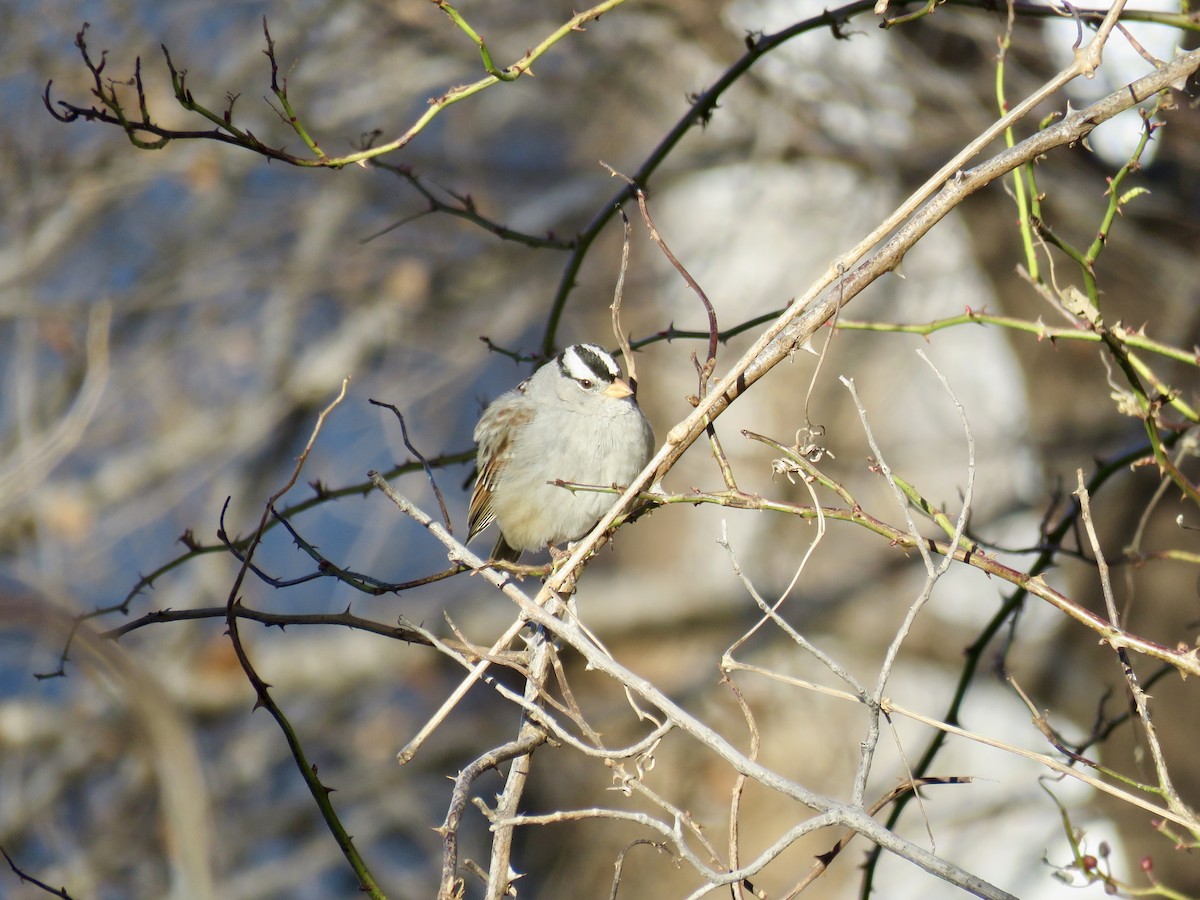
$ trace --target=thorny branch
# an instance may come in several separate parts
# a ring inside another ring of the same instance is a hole
[[[909,249],[964,198],[1020,165],[1059,147],[1079,142],[1099,124],[1158,91],[1164,90],[1200,70],[1200,50],[1182,54],[1163,68],[1115,92],[969,170],[960,172],[944,184],[889,240],[830,289],[828,275],[809,288],[754,343],[719,381],[693,412],[671,429],[663,446],[586,538],[580,541],[566,561],[547,582],[541,596],[548,596],[573,576],[611,526],[630,510],[636,498],[666,473],[715,418],[767,372],[805,342],[842,305],[848,303],[877,278],[897,267]],[[1029,582],[1030,591],[1047,598],[1051,595],[1040,591],[1037,578]],[[1101,625],[1106,638],[1116,636],[1094,615],[1093,624]],[[1200,673],[1200,659],[1190,667]]]
[[[264,16],[263,29],[270,69],[272,93],[281,106],[281,120],[303,141],[311,156],[299,156],[279,147],[272,147],[234,124],[232,97],[223,111],[218,113],[196,100],[186,81],[186,70],[176,68],[165,45],[163,49],[176,101],[184,110],[196,114],[214,126],[208,130],[171,130],[152,121],[141,76],[141,60],[136,60],[134,77],[127,84],[134,88],[139,118],[130,117],[117,91],[118,82],[101,77],[107,62],[103,52],[99,61],[94,60],[87,48],[85,22],[75,41],[94,82],[92,92],[100,106],[83,106],[51,98],[52,81],[47,83],[42,100],[51,115],[63,122],[90,121],[119,126],[139,149],[160,149],[175,140],[208,139],[243,147],[271,159],[301,167],[342,168],[351,164],[362,164],[405,147],[443,110],[496,84],[513,81],[522,74],[532,75],[532,65],[564,38],[622,4],[625,0],[604,0],[593,7],[575,14],[503,71],[491,64],[488,76],[469,84],[450,88],[439,97],[429,99],[429,107],[403,134],[389,141],[334,158],[324,154],[290,102],[286,81],[280,82],[275,46]],[[438,4],[471,38],[476,35],[447,2]],[[490,65],[490,58],[480,40],[485,62]],[[153,135],[155,140],[146,140],[143,135]]]
[[[239,663],[256,694],[256,707],[266,708],[283,733],[297,767],[318,807],[327,826],[359,881],[360,889],[373,898],[382,900],[384,894],[354,844],[352,838],[340,820],[330,800],[330,789],[320,781],[316,768],[309,760],[298,735],[288,719],[270,693],[269,686],[258,673],[251,660],[241,636],[237,608],[240,604],[240,589],[270,519],[275,503],[294,486],[326,418],[345,396],[349,379],[344,379],[339,394],[319,415],[308,442],[300,455],[288,481],[268,499],[261,518],[230,588],[226,605],[226,623],[230,640]]]
[[[854,830],[876,844],[914,863],[937,877],[981,897],[992,898],[1010,898],[1009,894],[883,828],[860,808],[836,802],[750,759],[719,734],[669,698],[651,682],[623,666],[594,644],[573,618],[560,618],[548,610],[544,604],[552,603],[561,610],[555,593],[549,588],[552,578],[536,597],[530,597],[501,572],[485,567],[479,573],[518,605],[521,615],[518,621],[535,623],[578,652],[591,668],[609,676],[643,701],[652,705],[678,729],[690,735],[726,762],[735,771],[817,812],[821,825],[841,825]],[[482,562],[426,514],[384,482],[379,486],[401,511],[430,531],[446,547],[450,558],[470,564]],[[516,635],[511,628],[503,639],[506,643]]]

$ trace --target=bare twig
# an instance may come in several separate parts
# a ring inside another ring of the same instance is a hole
[[[626,857],[633,848],[637,846],[648,845],[661,852],[670,852],[665,842],[658,842],[645,839],[640,839],[629,842],[620,852],[614,864],[614,875],[608,900],[617,900]]]
[[[421,464],[429,481],[439,506],[443,522],[448,530],[453,534],[453,526],[441,491],[436,481],[432,468],[426,459],[415,447],[410,440],[404,418],[397,407],[392,404],[368,398],[368,402],[374,405],[391,410],[397,419],[399,424],[404,445]]]
[[[636,365],[629,338],[621,325],[620,314],[623,297],[623,289],[629,262],[631,241],[631,226],[628,218],[623,209],[619,210],[623,226],[623,238],[621,259],[611,307],[613,333],[618,343],[625,363],[627,378],[636,398],[638,387],[638,381],[636,373]]]
[[[1149,802],[1143,797],[1110,784],[1076,767],[1069,765],[1054,757],[1039,753],[974,732],[899,705],[886,698],[881,709],[890,716],[900,716],[928,726],[944,734],[959,737],[1039,764],[1055,772],[1079,781],[1131,805],[1191,829],[1195,827],[1194,819]],[[861,699],[852,693],[760,667],[739,663],[736,668],[785,684],[849,702],[862,703]]]
[[[560,618],[542,604],[553,600],[555,609],[561,608],[547,583],[533,599],[501,573],[483,568],[480,574],[518,604],[525,619],[540,626],[580,653],[590,668],[609,676],[634,694],[656,707],[673,725],[707,747],[733,769],[819,813],[782,836],[768,853],[777,853],[801,835],[817,827],[839,824],[855,830],[877,845],[909,861],[945,881],[984,898],[1010,898],[1011,895],[884,828],[860,808],[827,798],[747,757],[721,735],[677,704],[648,680],[625,667],[595,645],[572,618]],[[453,558],[470,563],[473,555],[429,516],[374,476],[381,489],[405,512],[440,540]],[[718,874],[719,883],[738,881],[754,870],[753,864],[738,872]],[[533,823],[541,818],[496,821],[494,825]],[[631,817],[655,827],[649,817]],[[505,646],[516,632],[512,629],[503,640]],[[558,814],[557,822],[566,814]],[[672,828],[663,833],[674,834]]]
[[[826,290],[828,278],[817,281],[764,332],[703,399],[697,408],[668,432],[665,443],[618,500],[546,583],[546,590],[554,591],[576,574],[579,567],[617,518],[625,514],[638,495],[663,475],[719,414],[831,317],[836,308],[848,303],[880,275],[895,268],[909,249],[942,218],[969,195],[1026,162],[1031,161],[1057,147],[1079,142],[1100,123],[1157,92],[1164,90],[1200,69],[1200,50],[1182,54],[1161,69],[1126,86],[1084,109],[1074,111],[1058,122],[970,170],[957,172],[876,251],[842,278],[832,291]]]
[[[548,698],[544,691],[533,701],[496,680],[482,676],[474,676],[473,660],[483,659],[492,664],[502,664],[519,672],[528,679],[531,669],[530,650],[506,650],[497,652],[494,646],[486,651],[462,640],[456,644],[439,638],[424,628],[401,619],[401,627],[418,635],[422,641],[469,670],[469,684],[482,677],[496,693],[519,708],[557,741],[569,746],[583,755],[611,762],[640,756],[650,751],[673,726],[669,722],[656,724],[653,730],[630,745],[619,747],[610,747],[603,744],[596,733],[582,723],[581,727],[585,732],[586,740],[581,739],[568,731],[539,704]],[[428,720],[424,729],[430,732],[438,726],[452,707],[446,706]],[[415,752],[411,742],[401,763],[407,762]]]
[[[1200,821],[1193,810],[1183,802],[1172,781],[1150,714],[1148,698],[1140,685],[1126,649],[1119,646],[1116,650],[1127,685],[1144,732],[1154,765],[1160,791],[1172,811],[1191,820],[1187,827],[1196,834],[1200,834]],[[1079,499],[1082,519],[1094,554],[1107,613],[1115,626],[1120,628],[1120,619],[1112,589],[1111,580],[1090,509],[1090,498],[1085,483],[1082,469],[1078,469],[1076,495]]]
[[[629,185],[636,199],[645,225],[651,238],[662,253],[702,303],[709,323],[709,332],[708,355],[706,359],[706,371],[710,375],[715,365],[719,331],[715,309],[703,289],[673,253],[659,232],[650,214],[645,193],[642,187],[633,180],[602,161],[601,165],[613,176]],[[706,382],[701,382],[701,395],[703,395]]]
[[[500,900],[509,894],[514,871],[511,862],[514,827],[506,821],[517,814],[532,765],[532,754],[535,748],[545,741],[547,733],[527,714],[522,718],[517,736],[513,743],[525,746],[524,751],[513,758],[503,790],[497,798],[493,818],[493,834],[486,894],[487,900]],[[532,634],[530,651],[531,659],[525,687],[524,699],[529,704],[536,704],[542,694],[550,667],[549,662],[553,649],[544,631],[538,629]]]
[[[4,848],[0,846],[0,851],[12,871],[22,883],[28,883],[51,895],[67,900],[73,900],[72,895],[67,892],[65,888],[55,888],[44,882],[28,874],[22,870]]]
[[[458,832],[471,787],[483,773],[530,751],[543,739],[544,735],[529,735],[524,740],[518,739],[486,752],[462,769],[456,778],[446,817],[441,826],[435,829],[443,838],[443,858],[441,880],[439,885],[438,900],[454,900],[461,897],[461,880],[458,875]]]
[[[588,9],[574,14],[512,64],[470,84],[454,86],[429,101],[428,108],[401,135],[389,141],[336,157],[327,156],[307,131],[287,97],[286,82],[280,84],[273,41],[262,20],[271,70],[271,91],[281,106],[281,119],[302,139],[312,156],[302,156],[265,144],[249,131],[234,126],[232,103],[222,112],[216,112],[197,101],[185,80],[186,72],[174,66],[167,49],[163,48],[177,103],[188,112],[196,114],[213,127],[207,130],[187,131],[164,128],[150,119],[140,75],[140,59],[136,65],[135,80],[140,119],[129,118],[114,87],[106,86],[101,76],[105,61],[96,62],[89,57],[85,39],[86,23],[75,39],[94,82],[92,93],[100,102],[100,106],[84,106],[51,99],[52,82],[48,82],[42,96],[46,109],[61,122],[92,121],[119,126],[136,147],[157,150],[173,140],[206,139],[242,147],[271,159],[304,168],[324,167],[337,169],[352,164],[364,165],[369,161],[406,147],[442,110],[499,83],[511,81],[523,74],[531,74],[533,64],[564,38],[622,4],[625,0],[605,0]],[[437,5],[447,10],[448,4],[442,2]],[[156,140],[147,140],[145,135],[155,136]]]
[[[486,565],[486,561],[475,555],[439,523],[434,521],[402,495],[395,491],[379,473],[372,471],[367,474],[378,489],[404,512],[428,530],[451,551],[448,555],[452,562],[465,564],[497,587],[511,586],[511,580],[507,574]],[[494,656],[505,649],[527,624],[525,619],[519,617],[493,644],[491,648],[446,700],[441,707],[397,755],[398,762],[402,765],[410,761],[472,686],[486,673]],[[562,604],[555,600],[555,608],[560,609]]]
[[[876,815],[899,797],[909,793],[919,793],[920,789],[927,786],[965,784],[974,781],[970,776],[945,776],[911,779],[896,786],[868,808],[869,814]],[[853,831],[848,831],[827,851],[818,855],[816,861],[804,878],[783,896],[780,900],[792,900],[805,890],[825,871],[832,862],[849,844],[855,835]]]
[[[339,405],[345,396],[349,379],[342,382],[339,394],[319,415],[307,443],[286,483],[267,500],[261,518],[230,588],[226,605],[227,632],[239,663],[256,694],[256,705],[267,709],[283,733],[297,767],[317,805],[327,826],[359,881],[361,889],[373,898],[384,898],[383,893],[358,851],[332,805],[329,788],[320,781],[316,768],[309,762],[298,735],[270,693],[268,685],[257,672],[249,657],[241,638],[237,609],[240,604],[240,589],[250,568],[251,561],[270,520],[274,504],[294,486],[328,415]]]
[[[864,410],[851,381],[843,377],[843,381],[852,395],[878,467],[888,482],[914,539],[918,541],[927,576],[920,592],[910,605],[902,622],[889,644],[868,706],[869,714],[868,733],[861,745],[860,763],[857,771],[853,796],[858,803],[863,802],[873,757],[880,735],[879,723],[880,709],[887,683],[901,647],[918,615],[930,597],[936,583],[954,561],[950,556],[944,557],[936,567],[928,550],[924,546],[904,493],[897,484],[875,440]],[[946,379],[921,350],[917,354],[926,362],[938,377],[959,415],[964,431],[968,454],[966,475],[967,481],[962,507],[951,540],[951,547],[959,546],[970,513],[975,475],[975,445],[965,411]]]
[[[748,777],[738,774],[730,793],[730,811],[728,845],[729,866],[737,869],[740,859],[740,844],[741,806]],[[722,683],[728,686],[745,721],[750,741],[748,756],[751,760],[757,760],[761,742],[761,736],[752,709],[736,682],[732,680],[726,672],[722,672]],[[742,883],[732,885],[736,896],[742,895]]]
[[[462,219],[475,225],[501,240],[515,242],[529,247],[565,251],[573,248],[574,240],[556,238],[553,234],[539,235],[522,232],[485,216],[476,208],[475,202],[469,194],[462,194],[438,184],[431,179],[417,174],[409,165],[388,163],[378,159],[373,159],[371,165],[394,174],[406,181],[424,198],[427,204],[426,208],[415,213],[407,215],[360,239],[359,244],[365,244],[433,213],[439,213]],[[453,203],[444,200],[435,192],[434,188],[452,197]]]
[[[835,660],[806,638],[778,613],[778,607],[786,596],[786,592],[774,605],[768,604],[742,569],[733,548],[729,543],[723,525],[723,534],[720,543],[730,557],[731,567],[747,592],[764,613],[764,618],[732,645],[723,655],[721,667],[723,674],[743,667],[733,659],[733,652],[752,635],[756,632],[763,622],[770,620],[801,648],[812,655],[824,666],[853,689],[866,703],[868,693],[855,677]]]
[[[1170,647],[1113,626],[1104,618],[1048,585],[1040,573],[1034,574],[1002,563],[996,557],[982,552],[973,542],[962,541],[956,546],[948,542],[925,537],[914,539],[911,533],[875,518],[859,508],[814,507],[747,494],[722,492],[717,494],[694,491],[682,494],[645,494],[645,498],[661,505],[676,503],[707,503],[747,510],[772,510],[809,519],[823,516],[831,520],[851,522],[887,538],[897,550],[905,551],[924,546],[929,552],[948,557],[1008,582],[1025,594],[1036,596],[1094,632],[1104,642],[1115,647],[1125,647],[1145,656],[1166,662],[1183,675],[1200,675],[1200,649],[1183,645]],[[1010,614],[1001,609],[996,615],[1005,618]],[[1065,527],[1075,520],[1067,518]]]

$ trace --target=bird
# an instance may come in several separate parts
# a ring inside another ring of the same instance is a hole
[[[626,487],[650,460],[655,443],[652,428],[612,355],[594,343],[573,344],[543,365],[517,387],[497,397],[483,412],[473,433],[477,448],[477,473],[468,508],[468,542],[494,522],[501,532],[490,557],[495,561],[516,562],[524,551],[544,549],[579,538],[588,532],[617,499],[610,493],[569,489],[554,482],[611,487]]]

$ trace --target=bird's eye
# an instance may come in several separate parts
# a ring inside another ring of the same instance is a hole
[[[580,379],[579,384],[586,390],[590,390],[594,386],[594,382],[588,379]]]

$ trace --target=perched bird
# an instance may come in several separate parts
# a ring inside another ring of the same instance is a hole
[[[578,538],[587,533],[617,499],[610,493],[574,490],[554,485],[555,481],[604,487],[627,486],[651,458],[654,444],[652,429],[610,353],[594,344],[576,344],[567,348],[515,388],[503,394],[486,408],[475,429],[478,474],[469,503],[469,540],[495,521],[501,533],[491,556],[496,560],[515,562],[525,550],[541,549]]]

